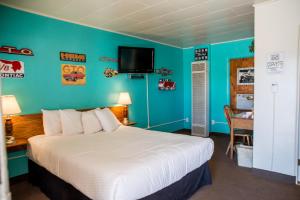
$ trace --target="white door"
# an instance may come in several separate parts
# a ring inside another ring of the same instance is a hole
[[[208,123],[209,119],[208,112],[209,114],[208,94],[209,96],[208,89],[208,63],[205,61],[199,61],[197,62],[192,62],[192,99],[192,135],[206,137],[210,136],[209,135],[209,127]]]

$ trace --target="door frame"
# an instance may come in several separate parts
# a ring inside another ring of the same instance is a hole
[[[296,125],[295,144],[296,142],[295,149],[295,169],[296,179],[295,181],[297,185],[300,185],[300,104],[299,106],[300,100],[300,27],[299,25],[298,37],[297,60],[297,98],[296,103],[297,101],[296,116]]]

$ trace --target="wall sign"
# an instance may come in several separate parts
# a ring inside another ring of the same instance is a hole
[[[62,84],[65,85],[85,85],[86,81],[86,70],[85,66],[81,65],[63,64],[61,65],[62,77]]]
[[[1,46],[0,49],[0,53],[15,54],[20,55],[33,56],[33,54],[32,50],[31,50],[27,48],[17,49],[16,47],[8,46]]]
[[[65,61],[81,62],[86,62],[86,55],[84,54],[69,53],[67,52],[60,52],[60,60]]]
[[[0,68],[1,78],[24,78],[24,63],[20,61],[16,61],[0,60]]]
[[[110,78],[118,75],[118,71],[110,68],[106,68],[104,71],[104,74],[106,78]]]
[[[269,54],[267,57],[266,67],[267,71],[272,73],[273,72],[278,73],[283,71],[284,65],[284,54],[281,52],[276,52]]]
[[[176,88],[176,83],[173,81],[169,79],[160,79],[158,85],[158,89],[161,90],[175,90]]]
[[[100,61],[105,62],[118,62],[118,59],[113,58],[105,56],[103,56],[99,58]]]
[[[254,67],[250,67],[248,68],[237,68],[237,85],[254,85]]]
[[[208,48],[202,48],[198,49],[195,49],[195,61],[209,60],[208,59]]]
[[[173,71],[166,68],[159,68],[161,69],[156,69],[155,72],[157,74],[161,74],[163,76],[167,76],[173,74]]]

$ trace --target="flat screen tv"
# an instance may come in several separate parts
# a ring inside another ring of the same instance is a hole
[[[154,48],[129,47],[119,46],[118,51],[118,72],[121,73],[150,73],[154,72]]]

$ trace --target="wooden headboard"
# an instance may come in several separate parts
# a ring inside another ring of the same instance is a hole
[[[26,115],[12,116],[13,126],[13,136],[16,138],[24,138],[26,139],[33,136],[37,135],[44,134],[43,123],[42,117],[42,113],[38,113],[36,114],[30,114]],[[125,116],[124,107],[125,106],[115,106],[113,107],[109,107],[109,108],[121,122],[123,121],[124,117],[128,117],[129,116]],[[77,111],[86,111],[91,110],[93,109],[81,109]],[[4,117],[3,120],[5,119]]]

